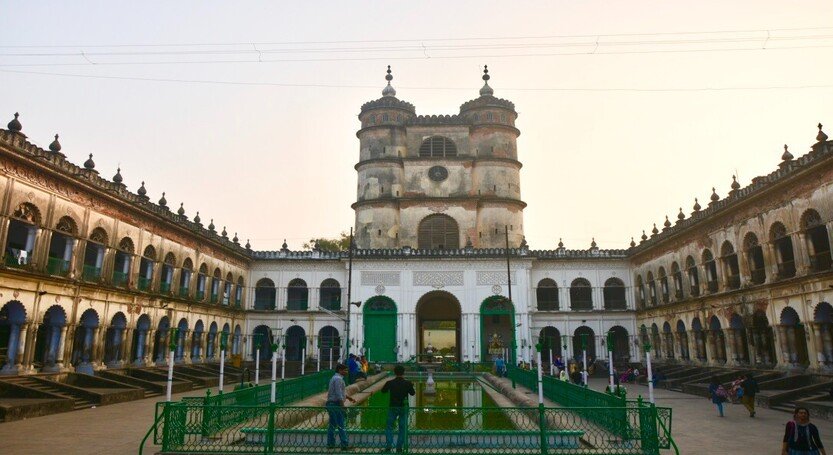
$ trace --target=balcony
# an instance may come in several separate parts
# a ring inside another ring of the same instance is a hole
[[[738,289],[740,286],[740,277],[737,275],[731,275],[727,277],[728,288],[733,289]]]
[[[145,277],[139,277],[138,280],[138,290],[143,291],[147,291],[150,289],[151,285],[151,279],[149,279]]]
[[[718,292],[718,282],[715,280],[711,281],[707,281],[707,288],[709,293],[714,293]]]
[[[218,294],[212,294],[210,299],[210,303],[215,304],[218,302],[218,298],[219,298]]]
[[[205,291],[201,291],[197,290],[195,294],[195,299],[198,301],[203,301],[205,298]]]
[[[609,298],[611,299],[605,299],[605,309],[612,310],[627,310],[627,303],[625,299],[615,299]]]
[[[571,310],[576,311],[593,311],[593,305],[592,300],[588,299],[571,299]]]
[[[62,276],[66,277],[69,272],[69,261],[65,261],[59,258],[49,257],[46,270],[48,274],[56,276]]]
[[[786,261],[778,264],[778,279],[784,279],[794,277],[796,272],[795,265],[794,261]]]
[[[766,279],[766,273],[764,267],[759,269],[755,269],[750,271],[750,276],[752,283],[757,284],[763,284]]]
[[[833,260],[831,260],[831,256],[830,251],[825,251],[814,255],[810,255],[810,267],[813,272],[817,272],[826,271],[833,267]]]
[[[183,298],[187,298],[189,295],[189,289],[186,285],[185,287],[180,287],[179,290],[179,297]]]
[[[161,282],[159,288],[159,292],[162,293],[166,294],[170,292],[171,288],[171,283],[163,282]]]
[[[128,280],[128,274],[120,272],[114,271],[112,279],[112,284],[117,287],[126,287]]]
[[[306,298],[287,298],[287,310],[302,311],[307,310],[308,306],[308,302]]]
[[[27,257],[18,257],[7,253],[4,259],[4,264],[8,267],[16,268],[20,268],[24,267],[27,263]]]
[[[675,299],[678,300],[682,300],[684,297],[683,291],[680,289],[676,289],[675,292]]]
[[[101,280],[101,274],[102,268],[88,265],[85,264],[83,267],[82,278],[85,281],[93,282]]]

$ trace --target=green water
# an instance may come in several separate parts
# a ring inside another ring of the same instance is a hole
[[[439,381],[435,382],[436,394],[424,394],[425,382],[415,382],[416,396],[410,398],[409,428],[428,430],[449,429],[462,430],[498,430],[515,429],[512,423],[505,413],[476,381],[461,380],[463,381]],[[366,429],[384,428],[387,416],[386,408],[389,403],[389,394],[376,391],[370,395],[365,406],[382,408],[377,410],[364,410],[359,422],[360,427]]]

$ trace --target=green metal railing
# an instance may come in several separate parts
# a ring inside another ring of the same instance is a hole
[[[187,287],[180,287],[179,290],[179,296],[183,298],[187,298],[189,295],[189,288]]]
[[[126,286],[128,279],[128,274],[116,271],[113,271],[112,283],[114,286],[121,287]]]
[[[150,288],[151,284],[151,279],[149,279],[145,277],[139,276],[137,282],[137,286],[138,290],[142,291],[146,291]]]
[[[88,281],[98,281],[101,277],[102,268],[88,265],[83,266],[82,276],[83,280]]]
[[[201,291],[197,290],[195,294],[195,298],[197,301],[201,301],[204,300],[205,296],[205,291]]]
[[[166,293],[170,292],[171,288],[171,283],[167,282],[160,282],[159,288],[159,292],[162,293]]]
[[[218,294],[212,294],[210,299],[210,303],[215,304],[218,302]]]
[[[659,454],[660,443],[657,431],[657,408],[650,406],[626,407],[624,417],[633,430],[626,437],[610,432],[581,416],[582,409],[575,408],[467,407],[460,408],[426,407],[405,408],[403,428],[403,453],[451,454],[455,453],[544,454]],[[154,433],[154,442],[160,446],[163,453],[272,453],[297,454],[326,453],[328,427],[331,415],[343,415],[350,446],[363,453],[376,452],[385,447],[385,428],[389,409],[385,407],[354,407],[344,408],[264,406],[218,406],[215,412],[233,414],[235,423],[208,434],[204,434],[204,426],[198,418],[201,405],[184,402],[162,404]],[[597,412],[607,412],[608,408],[598,408]]]
[[[69,271],[69,262],[59,258],[49,256],[47,263],[47,273],[51,275],[60,276],[66,276]]]

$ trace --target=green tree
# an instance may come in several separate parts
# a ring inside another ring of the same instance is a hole
[[[350,239],[348,233],[344,232],[341,232],[338,238],[314,238],[303,244],[303,248],[307,250],[311,250],[317,246],[317,249],[323,251],[348,251]]]

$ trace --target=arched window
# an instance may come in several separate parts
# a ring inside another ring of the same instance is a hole
[[[257,281],[255,288],[255,293],[254,310],[274,310],[276,305],[276,290],[274,282],[268,278],[264,278]]]
[[[155,262],[156,258],[156,252],[153,246],[147,245],[140,260],[139,275],[137,283],[139,291],[147,291],[151,288]]]
[[[558,287],[555,281],[549,278],[545,278],[538,282],[536,291],[537,303],[537,309],[540,311],[558,311],[559,305]]]
[[[459,249],[459,229],[456,221],[449,216],[442,214],[435,214],[426,217],[421,221],[418,230],[418,248],[423,249]]]
[[[41,215],[39,209],[34,205],[30,203],[22,203],[15,210],[9,222],[6,244],[4,251],[5,255],[4,264],[10,267],[21,267],[31,263],[33,254],[35,249],[35,241],[38,229],[41,225]]]
[[[696,297],[700,295],[699,282],[699,276],[696,265],[695,261],[691,255],[686,258],[686,267],[688,275],[690,288],[690,296]]]
[[[637,275],[636,280],[636,296],[637,304],[639,308],[645,308],[645,291],[644,286],[643,279],[641,275]]]
[[[234,302],[235,306],[240,307],[244,306],[242,301],[243,299],[244,280],[242,276],[238,277],[237,285],[235,289],[235,297]]]
[[[708,292],[713,293],[718,292],[718,284],[716,264],[713,255],[709,249],[705,249],[702,254],[702,260],[704,268]]]
[[[182,269],[180,273],[179,290],[179,296],[185,298],[189,297],[190,291],[190,287],[191,279],[193,271],[193,263],[190,258],[186,258],[183,262]]]
[[[783,279],[795,276],[796,269],[795,268],[794,253],[792,240],[787,231],[786,227],[781,222],[775,222],[770,229],[770,240],[774,246],[778,270],[778,279]]]
[[[221,273],[219,268],[215,268],[212,278],[211,287],[211,292],[210,303],[218,303],[219,299],[221,278]]]
[[[679,265],[676,261],[672,263],[672,276],[674,284],[675,290],[675,300],[680,300],[684,298],[683,276]]]
[[[50,275],[67,276],[69,272],[70,264],[75,244],[75,237],[77,236],[78,230],[76,222],[70,216],[64,216],[58,222],[52,236],[48,254],[47,271]]]
[[[726,240],[721,247],[721,257],[725,268],[726,274],[727,285],[729,289],[738,289],[740,286],[740,278],[738,258],[733,246],[732,243]]]
[[[306,282],[301,279],[294,279],[289,282],[287,290],[287,310],[307,310],[308,306],[308,288]]]
[[[623,310],[627,309],[627,305],[625,297],[625,289],[624,284],[619,278],[610,278],[605,281],[603,293],[605,310]]]
[[[85,248],[83,269],[82,276],[85,281],[98,281],[101,277],[102,266],[106,249],[108,242],[108,236],[105,230],[99,227],[94,229],[91,233]]]
[[[228,272],[225,280],[223,283],[223,291],[222,302],[225,306],[231,304],[232,298],[233,276],[231,272]]]
[[[658,271],[658,275],[660,284],[660,292],[662,299],[662,303],[668,303],[670,294],[668,280],[666,272],[664,267],[660,267]]]
[[[341,291],[340,284],[335,279],[329,278],[323,281],[320,286],[320,306],[325,309],[332,311],[337,311],[341,309]]]
[[[450,139],[440,136],[433,136],[423,141],[419,149],[419,157],[448,157],[457,156],[457,149],[454,143]]]
[[[173,274],[176,262],[176,258],[173,253],[169,252],[165,256],[162,266],[159,289],[160,293],[170,293],[173,280]]]
[[[205,300],[206,296],[206,290],[208,269],[207,264],[203,263],[200,267],[198,273],[196,287],[196,300],[201,301]]]
[[[648,288],[648,298],[651,307],[656,306],[657,302],[656,282],[655,282],[653,272],[648,272],[646,276],[646,280]]]
[[[757,284],[763,284],[766,280],[766,275],[764,258],[762,248],[756,235],[750,232],[744,238],[743,247],[747,257],[748,266],[752,283]]]
[[[133,241],[128,237],[124,237],[119,243],[118,248],[115,253],[112,281],[112,285],[119,287],[126,287],[128,284],[131,271],[131,266],[133,255],[135,250]]]
[[[571,284],[570,290],[571,310],[592,310],[592,290],[590,282],[583,278],[576,278]]]
[[[813,272],[817,272],[829,270],[833,264],[833,260],[831,260],[831,251],[829,238],[827,229],[819,213],[816,210],[810,209],[805,211],[801,218],[801,227],[805,234],[808,248],[810,263],[810,268]]]

